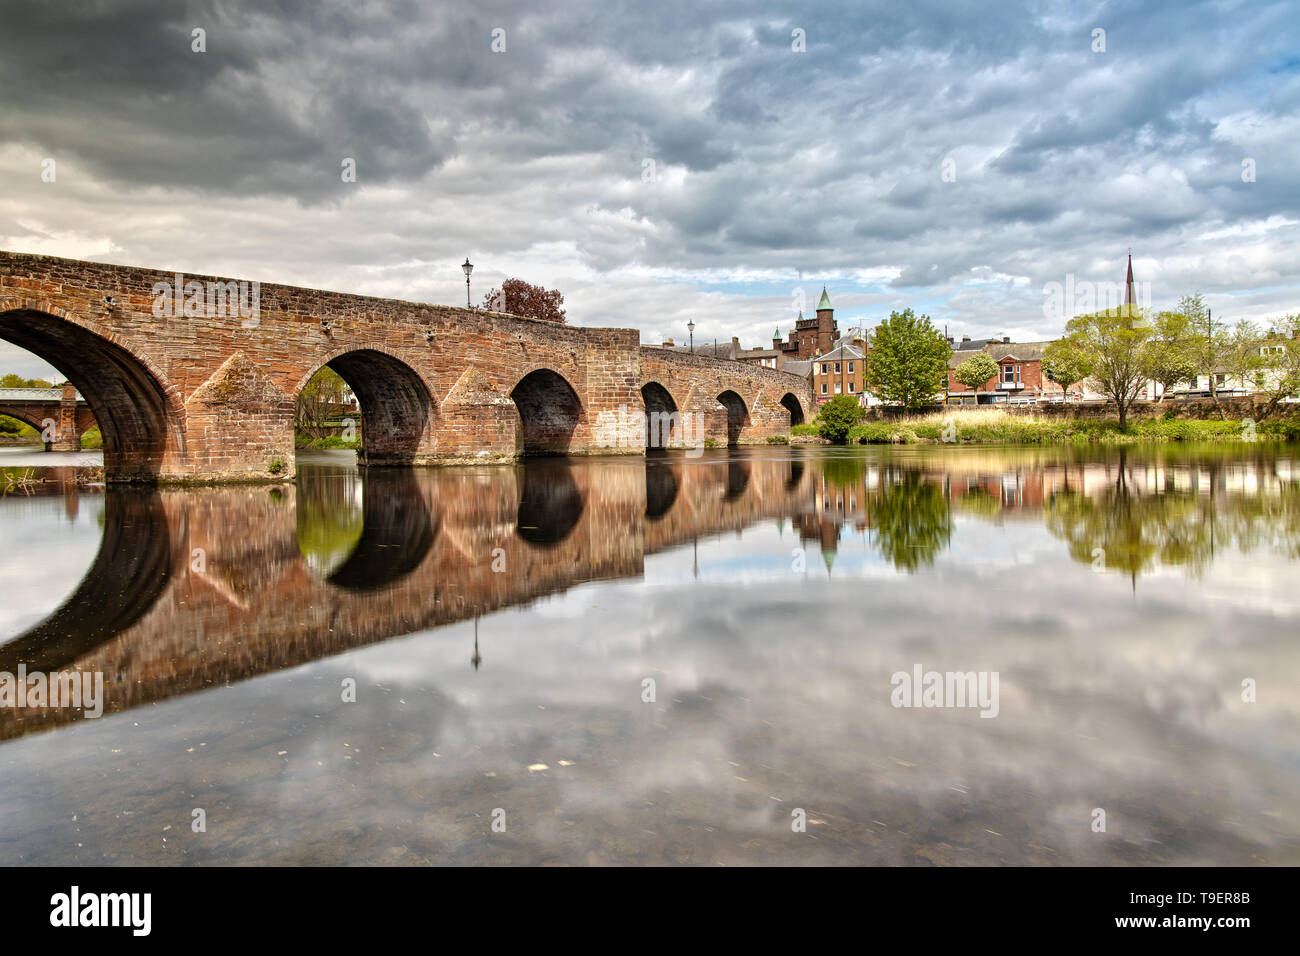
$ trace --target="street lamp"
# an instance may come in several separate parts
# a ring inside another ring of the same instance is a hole
[[[462,267],[464,273],[466,278],[467,294],[467,308],[472,308],[470,296],[470,277],[474,267],[467,258]]]
[[[693,331],[695,327],[693,320],[688,320],[688,330],[690,337],[690,350],[693,355],[693,346]]]

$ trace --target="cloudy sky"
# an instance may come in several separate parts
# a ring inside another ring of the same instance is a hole
[[[1000,2],[981,9],[960,0],[825,4],[748,2],[381,3],[79,2],[4,0],[0,23],[0,248],[435,302],[464,301],[463,258],[475,261],[475,300],[507,275],[562,289],[572,323],[641,328],[644,342],[683,337],[690,318],[700,339],[737,337],[752,346],[790,328],[801,289],[810,305],[827,285],[842,325],[872,324],[910,304],[955,334],[1051,337],[1063,322],[1043,308],[1049,282],[1120,282],[1128,249],[1157,309],[1200,289],[1220,317],[1266,319],[1300,309],[1300,14],[1292,2]],[[0,367],[34,374],[46,366],[4,346]],[[343,181],[346,159],[355,160],[356,182]],[[56,181],[41,180],[52,158]]]

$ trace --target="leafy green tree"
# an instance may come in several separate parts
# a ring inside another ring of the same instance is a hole
[[[838,444],[844,443],[849,429],[863,418],[863,412],[856,398],[848,395],[839,395],[822,405],[817,420],[818,432],[821,437]]]
[[[1243,319],[1236,323],[1229,332],[1227,340],[1228,346],[1223,362],[1224,371],[1248,390],[1254,391],[1260,388],[1266,363],[1261,350],[1263,334],[1253,322]]]
[[[872,346],[866,368],[866,386],[885,402],[915,408],[932,403],[945,386],[951,349],[945,338],[931,323],[928,315],[917,316],[910,307],[901,312],[895,311],[872,332]]]
[[[1189,316],[1179,312],[1165,312],[1158,313],[1153,322],[1151,336],[1145,348],[1144,363],[1146,375],[1162,388],[1158,400],[1162,403],[1166,395],[1178,382],[1193,380],[1197,372],[1197,356],[1200,346],[1200,333]]]
[[[1060,386],[1067,397],[1072,386],[1088,377],[1089,371],[1084,356],[1065,339],[1050,342],[1044,351],[1043,370],[1049,380]]]
[[[1261,341],[1263,366],[1260,377],[1266,404],[1257,410],[1257,421],[1263,421],[1276,413],[1284,400],[1300,395],[1300,314],[1287,316]]]
[[[973,393],[998,374],[999,366],[987,353],[980,352],[959,364],[952,374],[956,381],[969,388]]]
[[[1210,395],[1222,419],[1224,413],[1218,399],[1216,374],[1222,371],[1225,359],[1231,347],[1230,334],[1225,323],[1214,319],[1200,291],[1180,298],[1176,311],[1187,316],[1196,334],[1193,346],[1194,358],[1199,370],[1208,376]]]
[[[342,378],[326,365],[316,373],[302,390],[298,397],[296,413],[296,427],[299,432],[313,439],[324,438],[327,424],[339,414],[344,405],[346,384]]]
[[[53,387],[51,383],[42,379],[34,379],[24,378],[14,373],[9,373],[0,378],[0,388],[48,388]]]
[[[1124,306],[1072,318],[1067,324],[1062,350],[1069,350],[1088,370],[1089,378],[1096,382],[1101,392],[1117,405],[1120,430],[1126,430],[1128,415],[1146,379],[1144,363],[1146,345],[1151,335],[1150,323],[1143,311],[1135,307]]]

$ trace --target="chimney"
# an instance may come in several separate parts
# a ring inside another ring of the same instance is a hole
[[[670,336],[666,341],[662,343],[662,347],[667,348],[674,347],[674,340]]]

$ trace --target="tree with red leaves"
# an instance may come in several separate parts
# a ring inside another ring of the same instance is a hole
[[[500,289],[494,289],[485,296],[483,307],[492,311],[502,312],[562,324],[566,322],[566,312],[563,306],[564,297],[559,290],[548,290],[520,279],[511,278],[504,281]]]

